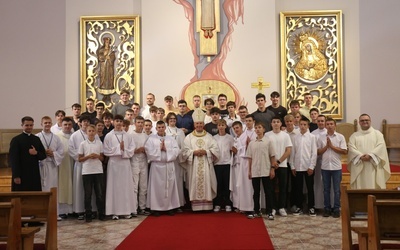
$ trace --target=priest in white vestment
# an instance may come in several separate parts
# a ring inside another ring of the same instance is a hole
[[[150,162],[150,167],[148,184],[147,205],[157,216],[159,211],[169,211],[170,216],[174,214],[173,209],[180,207],[179,195],[178,190],[175,172],[175,166],[174,162],[177,158],[180,152],[180,150],[177,143],[173,137],[165,134],[166,127],[164,121],[158,121],[156,125],[157,134],[151,135],[146,142],[145,147],[147,158]]]
[[[194,123],[195,129],[193,132],[186,136],[182,152],[182,159],[185,163],[184,165],[187,171],[188,185],[189,197],[192,204],[192,211],[213,210],[213,200],[216,196],[217,190],[217,184],[213,164],[220,156],[220,152],[217,143],[214,138],[203,129],[204,125],[204,112],[199,108],[194,110],[192,115]]]
[[[64,148],[64,156],[62,161],[59,167],[58,184],[58,194],[59,210],[59,214],[65,215],[73,212],[72,204],[73,198],[72,185],[72,181],[74,161],[72,157],[69,155],[68,150],[69,144],[69,140],[72,134],[72,129],[73,123],[72,119],[67,117],[63,119],[62,124],[62,130],[56,135],[59,137]]]
[[[361,130],[352,134],[349,140],[348,149],[349,150],[348,157],[349,160],[348,169],[350,173],[350,184],[352,189],[386,189],[386,183],[390,176],[390,168],[386,145],[382,133],[371,127],[371,120],[370,116],[366,114],[362,114],[359,118],[359,123]]]
[[[109,157],[107,168],[106,207],[106,215],[113,215],[112,219],[118,220],[120,215],[124,215],[128,219],[132,217],[132,214],[136,214],[137,200],[134,194],[134,183],[132,177],[132,170],[130,162],[130,158],[134,155],[135,145],[134,141],[131,135],[125,132],[122,128],[124,118],[120,115],[116,115],[114,118],[114,129],[105,136],[104,143],[104,155]]]

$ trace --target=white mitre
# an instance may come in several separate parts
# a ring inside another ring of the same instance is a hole
[[[198,108],[197,108],[195,109],[194,110],[192,116],[193,122],[204,122],[205,116],[205,114],[202,109]]]

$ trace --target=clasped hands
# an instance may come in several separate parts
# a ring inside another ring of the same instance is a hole
[[[197,149],[199,150],[195,150],[193,153],[194,156],[203,156],[207,154],[207,151],[203,149]]]

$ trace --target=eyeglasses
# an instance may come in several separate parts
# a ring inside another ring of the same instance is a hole
[[[364,119],[366,120],[360,120],[360,122],[369,122],[371,120],[368,119]]]

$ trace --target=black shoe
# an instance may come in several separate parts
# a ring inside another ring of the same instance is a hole
[[[101,221],[105,221],[106,219],[105,215],[103,214],[99,214],[99,220]]]
[[[62,219],[67,219],[68,217],[68,215],[66,214],[61,214],[58,216]]]
[[[340,211],[334,211],[332,215],[333,218],[339,218],[340,216]]]
[[[329,209],[324,209],[323,217],[329,217],[331,214],[331,210]]]
[[[87,222],[92,222],[92,218],[90,217],[86,217],[85,220]]]
[[[150,215],[150,212],[147,211],[143,209],[140,209],[138,212],[139,215],[146,215],[144,216]]]
[[[158,212],[152,212],[152,215],[156,217],[159,217],[160,215],[160,213]]]
[[[171,211],[168,211],[168,215],[170,216],[174,216],[175,214],[173,210],[169,210]]]

